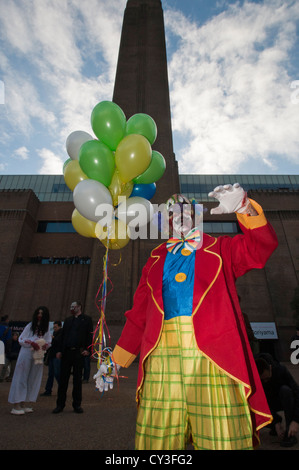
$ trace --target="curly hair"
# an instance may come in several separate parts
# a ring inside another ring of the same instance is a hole
[[[44,306],[39,306],[34,312],[32,320],[32,326],[31,326],[33,333],[37,333],[39,335],[37,336],[42,336],[48,331],[49,325],[49,312],[48,308]],[[38,323],[38,315],[40,309],[43,312],[42,317],[40,323]]]

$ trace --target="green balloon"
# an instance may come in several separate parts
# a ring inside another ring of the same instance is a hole
[[[97,140],[92,140],[84,143],[81,147],[79,153],[79,164],[82,170],[89,178],[97,181],[101,183],[107,187],[111,184],[111,182],[115,167],[115,160],[113,152],[109,149],[107,145]]]
[[[108,146],[112,150],[116,150],[117,146],[124,136],[125,135],[126,121],[126,117],[124,113],[120,107],[115,103],[108,101],[102,101],[95,106],[92,111],[91,116],[91,125],[94,132],[98,139]]]
[[[149,167],[141,174],[132,180],[136,184],[150,184],[155,182],[159,180],[163,175],[165,171],[166,167],[166,163],[164,158],[160,152],[153,150],[152,155],[151,161]]]
[[[157,135],[157,127],[155,122],[148,114],[139,113],[134,115],[127,121],[126,128],[126,135],[133,134],[139,134],[144,136],[149,141],[151,145],[155,142]]]

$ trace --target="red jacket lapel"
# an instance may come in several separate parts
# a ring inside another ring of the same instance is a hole
[[[152,265],[150,266],[148,274],[148,284],[151,290],[152,298],[155,304],[162,314],[164,314],[164,310],[162,294],[163,270],[165,260],[167,253],[166,244],[164,243],[154,249],[151,254]]]
[[[222,265],[222,260],[219,254],[213,252],[213,248],[218,239],[204,234],[203,246],[196,252],[195,265],[194,296],[193,294],[193,315],[195,315],[209,291],[219,275]]]
[[[217,243],[217,239],[204,234],[203,246],[196,252],[195,265],[194,298],[193,296],[193,315],[196,313],[202,302],[217,278],[222,265],[222,261],[220,256],[212,251],[212,247]],[[148,284],[151,290],[152,298],[160,312],[164,314],[164,310],[162,294],[163,268],[167,253],[166,244],[164,243],[152,250],[151,257],[152,263],[149,269],[148,278]]]

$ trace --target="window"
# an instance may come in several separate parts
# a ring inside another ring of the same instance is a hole
[[[203,222],[203,231],[208,234],[217,233],[229,234],[233,234],[240,233],[240,229],[238,223],[236,222],[223,222],[212,221],[208,222]]]
[[[63,183],[54,183],[52,187],[52,192],[55,193],[60,193],[71,192],[69,188]]]
[[[76,233],[75,229],[70,221],[41,221],[38,223],[38,227],[37,232],[42,233]]]

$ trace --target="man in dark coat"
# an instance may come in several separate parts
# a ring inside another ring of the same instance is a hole
[[[73,400],[72,405],[76,413],[82,413],[81,403],[82,399],[82,373],[84,362],[84,357],[90,354],[89,349],[92,343],[92,334],[93,330],[92,319],[82,312],[82,306],[80,302],[76,301],[71,304],[70,310],[72,315],[65,320],[60,339],[59,351],[56,356],[61,358],[61,366],[60,381],[58,389],[57,401],[57,405],[53,412],[54,414],[62,412],[65,406],[68,384],[71,373],[73,373],[73,387],[72,396]]]

